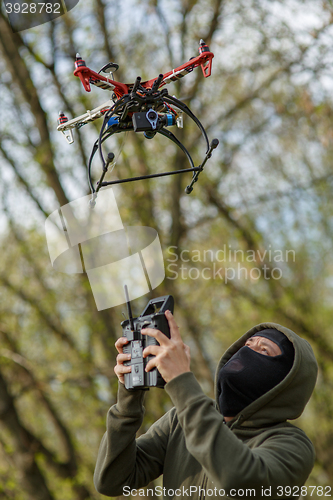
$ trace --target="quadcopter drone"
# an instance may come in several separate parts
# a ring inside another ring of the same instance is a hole
[[[80,78],[84,88],[87,92],[91,92],[91,84],[112,92],[111,99],[99,106],[74,119],[70,120],[60,111],[57,130],[61,131],[69,144],[74,143],[73,130],[103,116],[103,122],[99,136],[93,146],[88,165],[88,181],[93,196],[91,205],[94,206],[98,191],[105,186],[187,172],[193,172],[192,180],[185,190],[187,194],[191,193],[200,173],[203,169],[206,162],[211,156],[213,151],[218,145],[219,141],[215,139],[209,144],[206,132],[202,124],[186,105],[175,97],[169,95],[167,88],[163,88],[166,84],[176,81],[193,71],[196,67],[201,66],[205,78],[211,76],[212,59],[214,55],[204,41],[200,39],[199,55],[192,58],[186,63],[153,79],[143,82],[138,75],[134,84],[125,84],[114,80],[113,73],[119,68],[118,64],[111,62],[102,67],[98,73],[87,67],[85,62],[78,53],[76,57],[74,75]],[[142,132],[146,138],[151,139],[158,133],[166,137],[180,147],[187,157],[190,164],[190,168],[109,181],[103,181],[111,163],[114,159],[114,154],[110,152],[105,160],[101,144],[113,134],[127,131]],[[192,159],[187,149],[167,127],[175,125],[182,128],[183,124],[183,113],[189,116],[196,124],[200,130],[207,147],[205,158],[199,166],[195,167]],[[94,188],[91,174],[92,161],[98,149],[102,164],[102,175]]]

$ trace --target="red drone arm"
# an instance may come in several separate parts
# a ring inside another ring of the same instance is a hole
[[[90,83],[95,85],[104,89],[113,90],[119,99],[122,95],[127,94],[129,90],[127,85],[119,82],[114,81],[103,76],[87,67],[85,61],[77,53],[75,64],[75,68],[74,75],[79,77],[86,91],[90,93],[91,89]]]
[[[133,87],[133,84],[125,84],[111,80],[94,71],[87,67],[85,61],[77,54],[76,58],[74,75],[79,77],[86,91],[90,93],[91,89],[90,83],[106,90],[113,90],[118,99],[130,92]],[[196,67],[201,66],[203,74],[205,78],[211,75],[212,62],[213,54],[203,40],[200,40],[199,55],[190,59],[189,61],[178,67],[164,74],[161,82],[159,86],[160,87],[172,81],[176,81],[192,71]],[[141,86],[147,89],[151,89],[156,79],[155,78],[145,82],[141,82]]]
[[[189,61],[178,67],[164,74],[160,87],[172,81],[175,81],[181,78],[190,72],[196,67],[201,66],[203,73],[205,78],[211,76],[212,60],[214,54],[210,51],[208,46],[201,39],[199,49],[199,56],[191,58]],[[145,88],[151,88],[155,80],[155,78],[146,82],[140,84]]]
[[[202,40],[200,40],[199,52],[203,59],[203,60],[201,64],[202,71],[205,78],[211,76],[212,59],[215,55],[210,52],[208,45]],[[205,67],[205,65],[206,61],[207,63]]]

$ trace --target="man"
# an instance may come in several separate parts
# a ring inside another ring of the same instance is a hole
[[[171,333],[170,340],[156,329],[146,329],[141,332],[156,338],[161,345],[146,347],[144,355],[152,354],[156,356],[147,364],[147,371],[156,366],[167,383],[165,389],[173,401],[174,407],[152,426],[147,433],[135,439],[136,433],[142,423],[144,391],[127,391],[123,384],[123,375],[131,369],[122,363],[130,358],[121,351],[127,340],[121,337],[116,343],[118,353],[115,371],[119,379],[118,402],[108,412],[107,429],[100,446],[94,477],[96,489],[104,495],[115,496],[144,487],[163,473],[164,498],[238,498],[244,497],[280,499],[298,496],[313,467],[314,459],[313,445],[302,430],[287,422],[301,414],[314,388],[317,372],[317,364],[310,344],[290,330],[274,323],[265,323],[256,326],[246,333],[226,351],[219,363],[216,374],[216,403],[206,396],[190,370],[189,348],[182,342],[177,325],[171,313],[166,311]]]

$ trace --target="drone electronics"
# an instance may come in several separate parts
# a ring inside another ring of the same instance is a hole
[[[91,92],[91,84],[113,93],[110,100],[94,109],[76,118],[70,120],[60,111],[57,129],[64,134],[69,144],[74,142],[72,129],[80,127],[103,116],[103,122],[99,136],[93,147],[88,166],[88,180],[93,195],[92,206],[100,188],[105,186],[187,172],[193,172],[192,180],[185,190],[187,194],[191,193],[200,173],[203,169],[206,162],[211,156],[213,151],[218,145],[219,141],[214,138],[210,144],[204,127],[198,119],[184,103],[169,94],[164,85],[177,80],[191,72],[200,65],[205,78],[211,76],[211,70],[213,54],[202,39],[199,48],[199,56],[192,58],[186,63],[149,81],[142,82],[138,75],[134,84],[125,84],[113,80],[113,73],[120,67],[115,63],[109,62],[97,73],[87,67],[85,62],[78,53],[76,57],[74,75],[79,77],[86,91]],[[108,154],[107,159],[103,157],[102,146],[103,142],[114,134],[127,131],[142,132],[146,138],[151,139],[158,133],[173,141],[186,155],[190,164],[190,168],[110,181],[103,181],[108,169],[114,158],[113,152]],[[172,125],[183,126],[182,115],[184,113],[189,116],[196,124],[200,130],[207,147],[205,158],[199,166],[195,167],[192,159],[187,149],[167,128]],[[92,160],[98,149],[102,164],[102,175],[94,188],[92,181],[91,172]]]

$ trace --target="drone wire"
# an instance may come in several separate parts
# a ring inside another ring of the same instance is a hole
[[[187,106],[176,98],[172,96],[168,95],[163,99],[167,102],[170,102],[176,106],[180,109],[192,119],[196,124],[200,130],[206,142],[207,147],[207,151],[206,152],[208,151],[210,146],[207,134],[203,126],[199,120],[198,119]]]
[[[92,193],[95,193],[95,189],[93,185],[91,174],[92,161],[99,147],[100,142],[102,143],[101,144],[106,140],[112,135],[114,134],[122,131],[118,126],[116,130],[114,130],[114,126],[113,125],[113,130],[103,132],[105,133],[104,137],[98,137],[93,146],[91,154],[88,163],[88,181],[90,189]]]
[[[106,125],[110,119],[116,112],[118,107],[120,107],[123,103],[125,96],[124,96],[116,102],[105,114],[103,119],[103,123],[100,131],[98,145],[99,152],[103,167],[103,170],[105,167],[105,162],[102,150],[102,144],[101,139]]]

